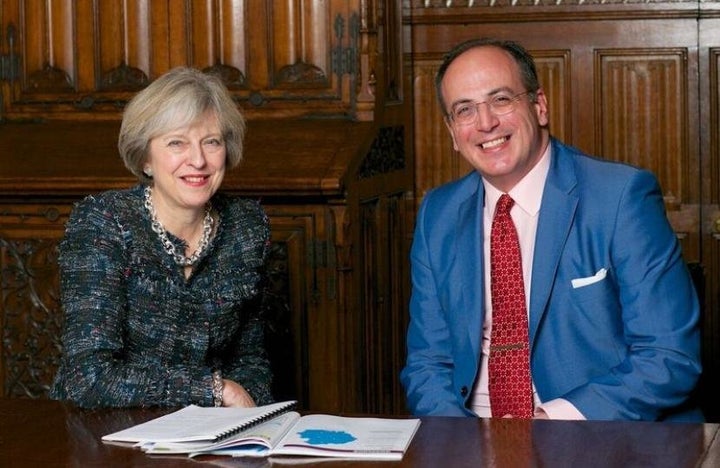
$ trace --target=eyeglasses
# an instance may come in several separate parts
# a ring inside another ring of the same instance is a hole
[[[477,102],[470,101],[464,102],[460,102],[454,105],[449,114],[449,118],[455,123],[459,125],[468,125],[474,123],[477,118],[480,104],[486,104],[491,112],[496,116],[508,114],[514,111],[516,102],[524,95],[529,95],[534,99],[534,92],[527,91],[512,96],[505,94],[497,94],[487,101]]]

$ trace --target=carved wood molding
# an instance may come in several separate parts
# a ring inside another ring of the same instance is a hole
[[[277,75],[277,84],[294,84],[299,83],[303,84],[316,83],[326,84],[327,78],[324,72],[318,67],[314,65],[302,62],[299,62],[291,65],[287,65],[280,69]]]
[[[519,7],[523,6],[532,7],[543,7],[547,6],[560,8],[566,6],[583,6],[602,5],[608,7],[615,5],[652,5],[665,4],[669,5],[688,4],[696,5],[703,2],[698,0],[585,0],[411,0],[411,7],[418,9],[442,9],[449,10],[463,8],[485,8],[508,7]]]
[[[124,63],[109,71],[103,76],[102,81],[101,89],[105,90],[126,91],[136,91],[141,89],[146,86],[149,82],[147,75],[141,70],[135,67],[131,67]]]
[[[28,80],[31,92],[69,91],[73,91],[73,85],[69,76],[64,70],[45,64],[44,68],[36,71],[31,74]]]
[[[717,7],[702,8],[701,4],[717,3],[694,0],[517,0],[412,0],[410,9],[404,12],[406,22],[414,24],[471,24],[480,22],[487,23],[506,23],[553,20],[558,21],[570,21],[610,19],[695,18],[699,16],[712,17],[718,14]]]
[[[404,130],[403,126],[381,127],[370,149],[362,163],[358,171],[358,179],[364,179],[369,178],[375,175],[387,173],[397,170],[405,169],[406,164],[405,157]]]
[[[17,46],[12,57],[2,57],[0,80],[12,71],[11,91],[0,102],[0,112],[12,119],[45,118],[92,120],[119,120],[123,106],[134,93],[171,68],[183,65],[192,66],[219,74],[241,104],[249,104],[246,109],[251,117],[349,116],[361,121],[373,121],[376,102],[375,86],[394,99],[401,95],[399,76],[401,8],[394,2],[366,2],[358,0],[298,1],[281,2],[233,0],[158,2],[131,0],[120,2],[63,2],[7,0],[0,3],[0,23],[17,27]],[[393,60],[378,63],[378,57],[391,52]],[[385,74],[396,81],[385,87]],[[387,67],[377,71],[379,64]]]
[[[217,75],[228,88],[232,89],[246,87],[247,83],[245,75],[238,68],[223,64],[216,64],[211,67],[208,67],[202,70],[205,73]]]
[[[271,363],[273,375],[273,393],[277,399],[300,399],[304,393],[296,388],[295,369],[291,366],[285,365],[290,362],[298,362],[295,353],[294,336],[292,311],[290,307],[289,274],[290,268],[288,264],[289,260],[288,247],[286,242],[274,242],[270,245],[266,267],[268,284],[265,290],[265,299],[263,307],[263,313],[266,326],[265,338],[267,351]]]
[[[63,319],[59,302],[59,288],[55,265],[57,260],[56,241],[44,239],[6,240],[0,237],[0,270],[2,277],[0,292],[0,328],[2,332],[2,374],[0,378],[3,384],[2,396],[38,398],[46,397],[58,366],[61,349],[60,335]]]

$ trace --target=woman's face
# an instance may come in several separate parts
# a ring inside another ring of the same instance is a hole
[[[151,172],[153,179],[153,199],[159,209],[176,210],[203,210],[205,205],[221,185],[225,173],[226,149],[217,117],[214,112],[207,112],[198,119],[189,125],[169,131],[150,140],[148,159],[144,167],[146,172]]]

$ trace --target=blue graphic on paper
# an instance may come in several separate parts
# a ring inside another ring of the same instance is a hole
[[[350,434],[344,431],[334,431],[318,429],[307,429],[297,434],[309,444],[313,445],[336,444],[346,444],[354,441],[357,439]]]

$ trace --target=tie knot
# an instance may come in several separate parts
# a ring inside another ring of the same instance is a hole
[[[509,214],[510,211],[515,202],[509,195],[504,194],[499,198],[496,209],[496,214]]]

